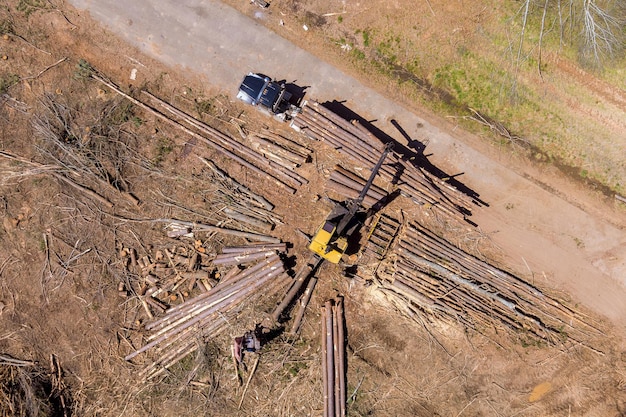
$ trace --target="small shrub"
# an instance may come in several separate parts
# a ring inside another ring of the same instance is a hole
[[[132,116],[130,120],[132,121],[133,125],[137,128],[141,127],[143,125],[143,121],[140,117],[136,116]]]
[[[16,84],[20,81],[20,77],[16,74],[5,74],[7,75],[0,76],[0,94],[4,94],[8,92],[9,88]]]
[[[141,119],[135,116],[133,111],[134,109],[134,105],[127,101],[123,101],[113,109],[108,116],[105,122],[112,125],[117,126],[121,125],[129,121],[133,121],[133,122],[137,127],[141,125]],[[140,120],[138,125],[137,120]]]
[[[211,109],[213,108],[213,104],[212,100],[203,100],[195,99],[194,102],[196,112],[200,115],[204,113],[210,113]]]
[[[152,162],[156,166],[163,162],[169,153],[170,154],[173,150],[173,143],[168,137],[162,137],[157,140],[155,151],[155,156]]]
[[[368,29],[359,29],[357,30],[356,30],[355,34],[358,35],[360,34],[363,42],[363,46],[367,48],[371,46],[371,31]]]
[[[92,74],[94,73],[94,69],[86,60],[80,59],[76,67],[74,74],[74,78],[77,80],[83,80],[91,78]]]
[[[48,3],[44,0],[20,0],[16,8],[18,11],[23,12],[27,17],[34,12],[40,10],[44,10],[48,8]]]
[[[14,30],[12,22],[9,20],[2,20],[4,21],[0,21],[0,34],[4,35],[5,34],[13,34]]]

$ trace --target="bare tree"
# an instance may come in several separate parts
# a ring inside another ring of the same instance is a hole
[[[524,59],[525,43],[530,22],[537,16],[539,21],[538,52],[538,62],[540,76],[543,47],[551,26],[549,22],[553,21],[559,27],[559,46],[564,45],[567,41],[571,45],[580,44],[580,57],[583,62],[599,67],[609,59],[614,58],[626,48],[626,36],[622,29],[625,23],[626,11],[626,4],[613,0],[523,0],[517,13],[517,17],[521,24],[516,56],[512,57],[515,64],[516,75]],[[515,91],[515,81],[512,89]]]
[[[543,13],[541,22],[541,26],[539,39],[538,54],[538,70],[539,74],[543,80],[543,76],[541,70],[542,47],[543,38],[547,11],[548,10],[549,0],[545,0],[545,3],[543,9]],[[560,2],[559,0],[559,4],[560,6]]]
[[[597,65],[601,63],[603,59],[613,57],[619,48],[621,43],[619,37],[621,26],[619,18],[611,14],[608,7],[603,8],[594,0],[583,0],[583,6],[582,10],[583,16],[583,53],[586,57],[590,57]]]

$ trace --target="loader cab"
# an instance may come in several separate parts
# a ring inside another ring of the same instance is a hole
[[[308,247],[313,252],[332,263],[339,263],[348,245],[347,239],[342,236],[335,236],[336,229],[337,225],[332,221],[326,220],[316,232]]]
[[[333,263],[337,264],[341,261],[343,256],[355,242],[356,232],[360,227],[364,218],[365,212],[350,212],[345,201],[340,203],[336,203],[327,217],[318,228],[312,238],[307,248],[319,256]]]

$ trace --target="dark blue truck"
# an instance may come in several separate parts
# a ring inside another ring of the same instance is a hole
[[[274,81],[269,77],[262,74],[251,72],[245,76],[239,88],[237,98],[269,114],[285,120],[294,106],[289,103],[292,95],[286,88],[285,84]]]

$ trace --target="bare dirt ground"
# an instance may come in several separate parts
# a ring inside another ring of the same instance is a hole
[[[233,377],[229,348],[230,339],[249,327],[276,301],[272,299],[247,303],[240,319],[193,357],[180,363],[163,378],[145,384],[137,375],[146,363],[124,361],[124,356],[141,344],[143,309],[131,292],[120,298],[119,283],[127,283],[120,247],[133,247],[141,256],[174,245],[194,247],[195,242],[169,240],[158,223],[128,222],[129,218],[181,217],[217,221],[208,172],[195,155],[210,157],[241,181],[270,199],[285,222],[273,232],[295,246],[292,255],[301,256],[304,239],[294,229],[313,230],[329,208],[311,202],[313,195],[321,195],[324,170],[341,159],[320,144],[312,145],[317,159],[301,173],[314,181],[293,197],[191,140],[188,136],[151,117],[80,73],[79,59],[84,59],[129,91],[142,86],[233,136],[239,135],[231,119],[236,118],[250,131],[281,130],[285,127],[265,119],[219,92],[207,89],[201,78],[165,66],[137,52],[67,6],[51,9],[45,3],[9,3],[2,10],[3,33],[0,74],[4,84],[0,130],[2,150],[42,164],[38,167],[3,158],[0,198],[3,221],[0,237],[0,342],[2,386],[0,408],[5,415],[143,416],[154,415],[278,415],[322,415],[318,305],[338,292],[345,294],[348,320],[348,415],[402,416],[465,415],[522,416],[620,416],[626,414],[626,355],[624,351],[623,316],[610,321],[590,305],[575,305],[605,332],[583,343],[547,346],[497,328],[467,331],[455,324],[434,322],[426,325],[403,316],[378,293],[345,280],[338,269],[327,266],[321,273],[324,279],[311,304],[300,339],[281,337],[266,347],[240,410],[238,404],[243,393]],[[623,212],[577,184],[572,184],[548,167],[527,166],[528,175],[552,186],[579,207],[596,214],[623,232]],[[527,245],[539,252],[553,246],[523,239],[524,227],[520,227],[519,242],[499,242],[495,230],[492,236],[459,226],[450,230],[450,237],[467,247],[475,245],[493,261],[522,274],[524,265],[502,246]],[[40,122],[55,120],[49,109],[68,110],[68,136],[61,138],[68,147],[99,161],[103,166],[87,166],[58,154]],[[501,199],[491,199],[492,204],[510,205],[510,211],[532,219],[531,210],[552,210],[548,207],[524,207],[522,190],[482,190]],[[558,251],[552,256],[560,263],[578,266],[577,246],[593,247],[595,243],[569,229],[563,236],[544,235],[545,241],[569,239],[572,252]],[[50,175],[63,162],[75,181],[94,189],[114,204],[113,209]],[[477,142],[486,152],[523,171],[526,159]],[[536,270],[533,275],[543,289],[567,300],[573,288],[556,285]],[[130,84],[126,65],[120,63],[119,56],[138,57],[148,67]],[[235,240],[202,234],[199,238],[208,252]],[[111,173],[121,192],[87,175],[96,168]],[[276,8],[301,19],[305,6],[293,2],[294,8]],[[364,6],[360,19],[374,19],[385,14]],[[323,54],[323,42],[307,41],[312,49]],[[616,286],[615,311],[619,311],[622,291]],[[6,355],[27,362],[16,365],[7,361]],[[477,220],[488,229],[488,214]],[[126,190],[143,203],[138,207]],[[608,254],[597,262],[613,262]],[[408,208],[400,202],[391,211]]]

